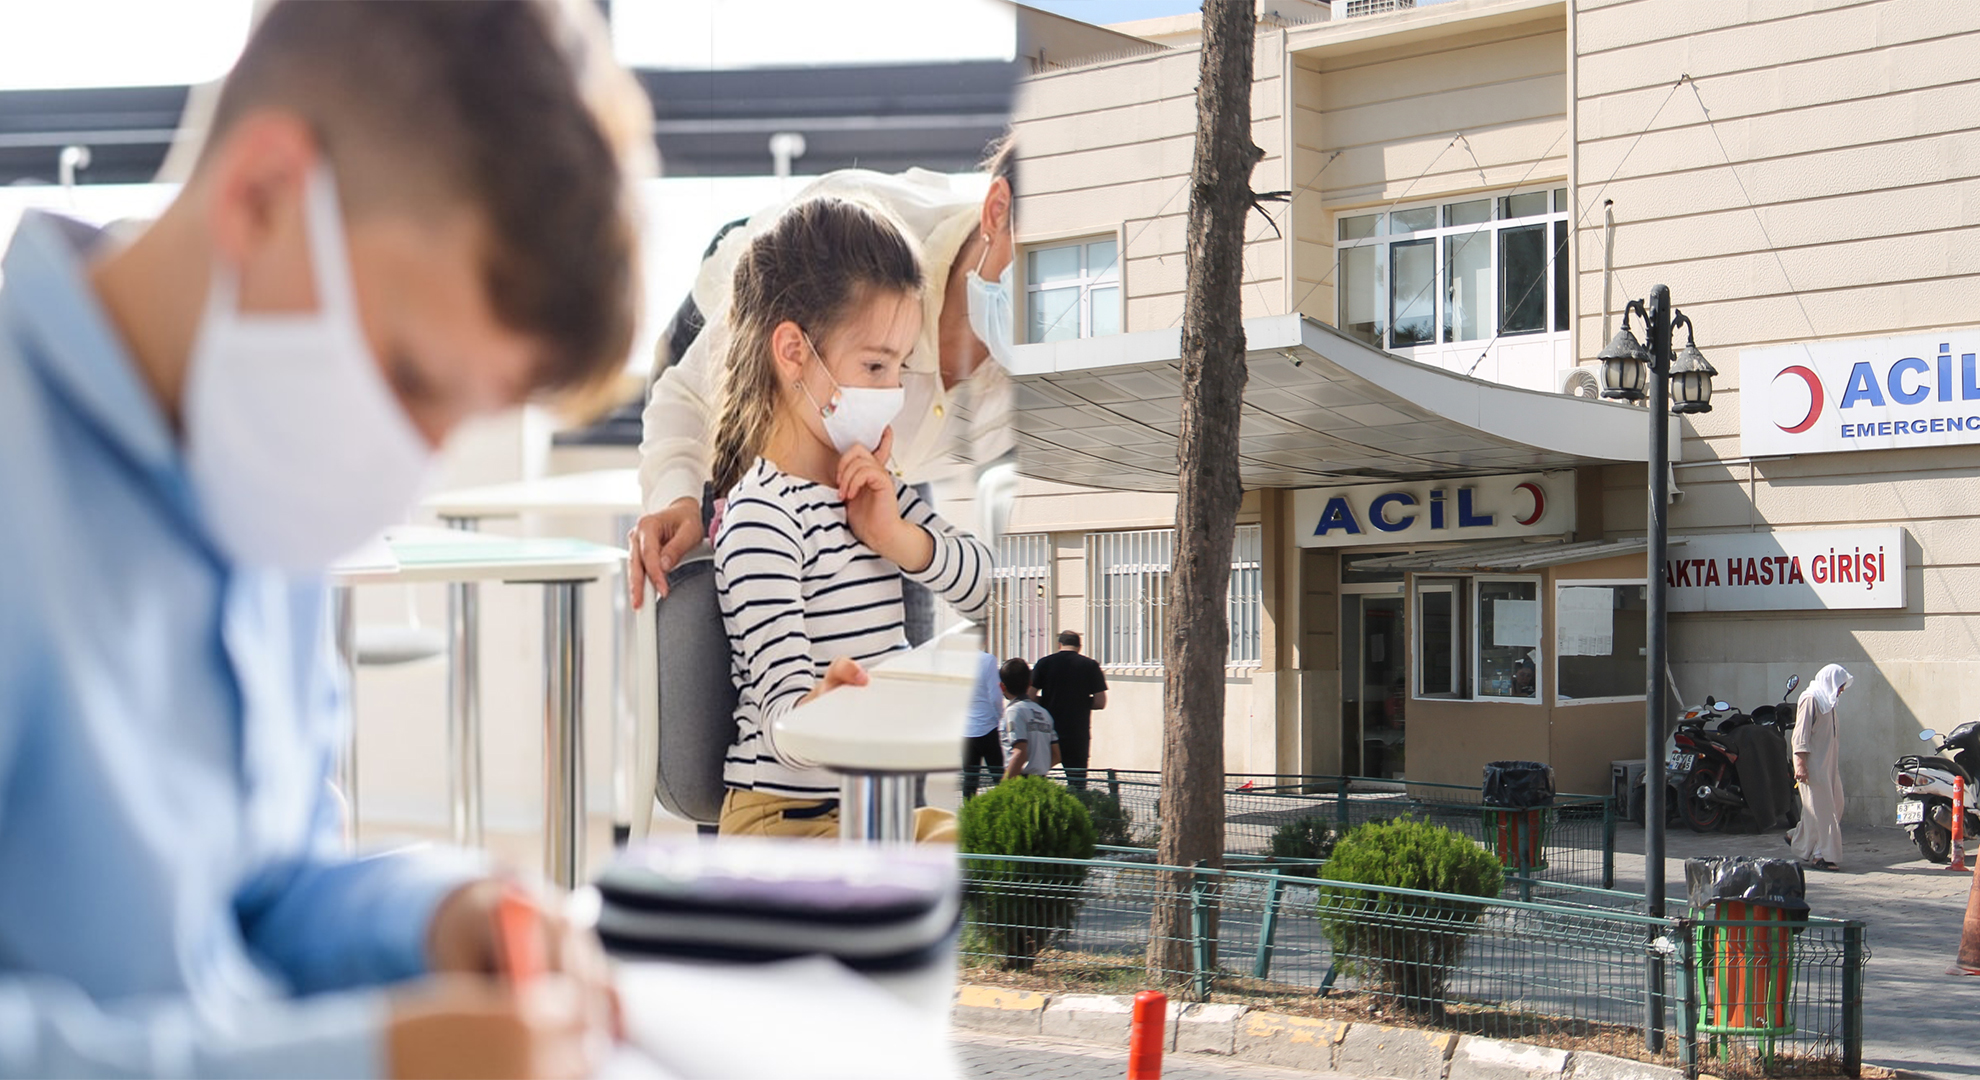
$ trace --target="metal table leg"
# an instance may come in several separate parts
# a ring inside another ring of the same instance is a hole
[[[874,843],[912,843],[915,839],[914,816],[915,807],[914,792],[916,776],[911,774],[847,774],[843,776],[840,809],[840,837],[842,841]]]
[[[344,796],[350,815],[350,835],[354,841],[358,832],[359,813],[357,716],[355,706],[356,678],[355,629],[355,606],[352,586],[335,586],[332,591],[332,614],[335,645],[345,680],[347,723],[346,739],[337,763],[337,783]]]
[[[450,663],[449,668],[447,739],[451,833],[456,843],[472,847],[481,846],[483,839],[480,721],[478,663],[478,584],[458,581],[448,585]],[[476,531],[478,521],[468,518],[442,517],[444,525],[464,531]]]
[[[581,581],[546,583],[545,589],[544,651],[545,875],[563,888],[574,888],[584,867],[585,800],[584,793],[582,692]]]
[[[612,760],[613,792],[613,834],[615,844],[623,844],[629,836],[635,808],[631,805],[634,791],[643,790],[631,775],[636,723],[629,680],[634,668],[629,652],[633,636],[631,625],[632,612],[628,597],[629,564],[612,590],[613,606],[612,635],[613,659],[612,682],[613,689]],[[637,522],[632,515],[619,515],[614,517],[614,526],[622,542]]]

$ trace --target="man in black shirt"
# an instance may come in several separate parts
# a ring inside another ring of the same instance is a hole
[[[1071,787],[1084,790],[1091,734],[1091,712],[1106,708],[1107,685],[1101,668],[1097,662],[1081,654],[1081,638],[1079,632],[1068,630],[1058,634],[1059,651],[1039,659],[1031,670],[1032,694],[1051,714],[1057,729],[1062,765]]]

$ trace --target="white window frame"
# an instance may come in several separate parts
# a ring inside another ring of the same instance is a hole
[[[1086,536],[1088,653],[1108,671],[1153,673],[1163,671],[1162,639],[1167,617],[1166,587],[1172,568],[1175,534],[1174,528],[1092,532]],[[1263,664],[1263,533],[1261,524],[1239,524],[1233,544],[1232,571],[1225,607],[1227,620],[1234,611],[1247,620],[1248,627],[1230,627],[1230,647],[1226,660],[1227,673],[1254,670]],[[1256,571],[1249,579],[1239,571]]]
[[[1037,240],[1023,244],[1014,257],[1018,260],[1018,272],[1013,276],[1021,279],[1022,309],[1018,314],[1019,325],[1014,328],[1022,344],[1036,344],[1030,335],[1031,315],[1037,292],[1076,287],[1080,289],[1080,297],[1075,307],[1080,321],[1075,337],[1081,339],[1093,337],[1093,293],[1095,289],[1114,288],[1119,301],[1117,332],[1126,332],[1126,294],[1123,278],[1124,239],[1118,231]],[[1080,253],[1081,275],[1076,279],[1056,281],[1048,287],[1031,280],[1030,270],[1032,254],[1075,247]],[[1115,244],[1115,257],[1111,264],[1097,270],[1087,265],[1086,245],[1110,241]]]
[[[1033,661],[1055,650],[1054,604],[1054,547],[1050,533],[1012,533],[1000,538],[993,575],[990,608],[985,625],[986,649],[1001,660],[1018,657]]]
[[[1521,342],[1565,338],[1573,328],[1559,328],[1569,313],[1557,311],[1557,275],[1569,273],[1567,254],[1555,245],[1553,222],[1570,222],[1562,181],[1542,185],[1438,197],[1434,200],[1336,212],[1335,219],[1336,325],[1346,330],[1340,307],[1347,294],[1345,256],[1350,250],[1375,247],[1375,303],[1382,321],[1382,341],[1376,346],[1412,359],[1419,349],[1439,350],[1468,345],[1482,348],[1497,336],[1499,341]],[[1499,300],[1501,231],[1544,223],[1549,252],[1548,271],[1542,285],[1544,312],[1541,329],[1497,335],[1500,314]],[[1469,237],[1482,231],[1488,234],[1490,295],[1481,306],[1489,315],[1479,336],[1444,341],[1444,326],[1448,317],[1446,237]],[[1416,344],[1394,345],[1394,306],[1390,288],[1391,244],[1432,238],[1435,263],[1431,290],[1432,340]],[[1461,225],[1444,225],[1446,206],[1483,200],[1490,202],[1492,216],[1484,222]],[[1548,212],[1517,217],[1500,217],[1501,199],[1544,192],[1548,197]],[[1436,227],[1407,231],[1391,231],[1396,215],[1432,208],[1438,214]],[[1372,214],[1377,218],[1373,235],[1363,239],[1340,239],[1340,222]]]
[[[1560,589],[1578,587],[1638,587],[1647,588],[1647,579],[1630,579],[1626,578],[1574,579],[1557,578],[1554,583],[1556,620],[1557,630],[1551,649],[1554,670],[1553,679],[1556,690],[1553,705],[1557,707],[1572,707],[1586,705],[1629,703],[1641,703],[1647,701],[1647,694],[1627,695],[1593,698],[1564,699],[1560,697],[1558,623],[1558,595]]]
[[[1542,576],[1502,574],[1425,574],[1412,576],[1405,616],[1414,623],[1409,635],[1412,650],[1410,683],[1412,699],[1437,702],[1464,702],[1532,706],[1548,704],[1539,676],[1555,650],[1545,631],[1547,605],[1546,582]],[[1483,645],[1481,632],[1483,615],[1479,594],[1479,585],[1494,582],[1533,583],[1542,618],[1539,638],[1540,662],[1535,664],[1536,683],[1534,695],[1529,698],[1480,695],[1479,684],[1482,674]],[[1452,593],[1461,638],[1452,642],[1452,662],[1455,679],[1461,684],[1458,693],[1426,692],[1423,684],[1424,630],[1421,596],[1425,593]]]
[[[1545,705],[1544,685],[1539,682],[1540,675],[1548,661],[1549,643],[1546,628],[1547,595],[1545,581],[1541,575],[1481,574],[1470,576],[1472,700],[1494,704]],[[1536,628],[1537,639],[1535,647],[1541,654],[1535,665],[1536,684],[1532,698],[1480,695],[1478,691],[1482,670],[1484,644],[1482,638],[1483,609],[1479,594],[1481,585],[1502,582],[1534,584],[1534,602],[1538,604],[1539,622]]]

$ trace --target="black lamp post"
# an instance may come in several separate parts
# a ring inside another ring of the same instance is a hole
[[[1672,309],[1668,287],[1660,284],[1652,288],[1647,304],[1633,299],[1626,307],[1622,329],[1597,356],[1603,362],[1604,397],[1638,402],[1648,395],[1650,419],[1648,468],[1649,508],[1646,567],[1648,577],[1645,808],[1645,890],[1648,913],[1656,919],[1665,915],[1665,760],[1667,625],[1665,566],[1667,551],[1667,515],[1669,494],[1668,411],[1681,414],[1709,412],[1714,370],[1692,342],[1690,320]],[[1663,954],[1654,948],[1648,952],[1646,1046],[1654,1052],[1663,1049]],[[1643,320],[1648,342],[1640,345],[1628,329],[1632,311]],[[1686,328],[1687,344],[1673,357],[1672,338],[1678,325]]]

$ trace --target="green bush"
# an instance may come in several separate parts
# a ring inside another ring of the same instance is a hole
[[[967,860],[964,885],[973,930],[968,936],[1009,969],[1026,970],[1052,941],[1071,928],[1081,905],[1080,889],[1088,873],[1085,865],[1039,864],[999,859]],[[958,814],[959,849],[973,855],[1091,859],[1096,849],[1093,819],[1080,799],[1053,781],[1039,776],[1020,776],[1005,781],[967,801]]]
[[[1132,846],[1133,835],[1131,814],[1123,807],[1118,797],[1100,788],[1089,788],[1070,791],[1087,810],[1092,821],[1097,844],[1115,846]]]
[[[1319,915],[1337,963],[1411,1011],[1441,1014],[1448,977],[1462,960],[1466,940],[1485,910],[1480,903],[1393,894],[1330,884],[1319,891]],[[1464,835],[1429,822],[1404,817],[1359,825],[1339,840],[1321,876],[1324,881],[1389,887],[1484,898],[1498,897],[1503,884],[1502,869],[1495,856]]]
[[[1329,859],[1340,837],[1340,828],[1330,819],[1316,814],[1288,822],[1276,829],[1270,838],[1267,854],[1274,859],[1295,859],[1320,860]],[[1318,876],[1318,868],[1308,865],[1289,868],[1286,873],[1293,875]]]

